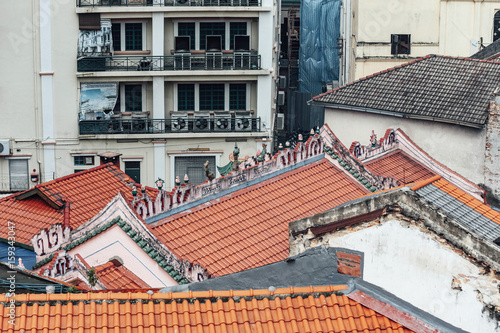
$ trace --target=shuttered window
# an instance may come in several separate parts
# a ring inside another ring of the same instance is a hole
[[[177,156],[175,159],[175,176],[179,176],[182,182],[186,173],[189,178],[189,182],[194,185],[198,185],[206,181],[206,179],[203,165],[208,159],[209,163],[209,168],[211,173],[216,174],[215,167],[215,156],[187,156],[183,157]]]
[[[9,160],[9,165],[10,187],[10,191],[21,191],[29,189],[28,166],[28,159],[16,159],[14,160]]]
[[[82,30],[101,30],[100,15],[99,13],[90,13],[88,14],[79,14],[79,29]]]

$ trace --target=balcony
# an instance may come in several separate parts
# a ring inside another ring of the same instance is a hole
[[[261,122],[260,117],[237,117],[236,116],[207,116],[181,117],[162,119],[121,119],[99,120],[83,120],[79,122],[79,127],[80,135],[119,134],[151,134],[174,133],[196,133],[203,132],[207,133],[220,132],[260,132],[261,128]]]
[[[261,56],[257,54],[205,54],[193,55],[188,53],[168,56],[96,56],[82,57],[77,60],[77,72],[84,72],[109,71],[155,71],[196,70],[261,70]]]
[[[225,6],[232,7],[249,7],[247,6],[256,7],[261,6],[261,0],[76,0],[76,7],[115,7],[122,6],[120,7],[154,6],[204,6],[221,7]]]

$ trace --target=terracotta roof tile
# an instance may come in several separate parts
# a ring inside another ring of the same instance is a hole
[[[125,266],[119,265],[117,266],[112,260],[102,265],[94,267],[95,271],[99,278],[99,282],[101,282],[105,286],[107,290],[126,290],[136,289],[149,288],[150,286],[129,270]]]
[[[51,331],[59,329],[87,332],[116,331],[122,332],[133,331],[165,332],[169,331],[184,332],[240,332],[244,331],[269,332],[370,332],[413,332],[398,323],[343,295],[335,295],[340,290],[347,289],[347,286],[328,286],[324,287],[281,288],[271,292],[267,290],[218,291],[155,294],[137,293],[113,293],[16,295],[17,309],[17,319],[15,328],[9,325],[8,299],[0,295],[0,314],[2,318],[1,331],[19,332],[39,329]]]
[[[436,175],[436,173],[426,167],[401,150],[400,149],[365,163],[365,165],[372,173],[386,177],[391,177],[397,180],[399,184],[406,184],[430,178]]]
[[[295,220],[322,212],[343,203],[357,198],[370,192],[344,172],[338,169],[325,158],[299,168],[212,201],[210,205],[204,204],[192,209],[187,213],[181,213],[164,219],[152,228],[154,234],[180,258],[202,266],[212,275],[220,276],[263,265],[285,259],[288,254],[288,223]]]
[[[126,184],[134,181],[112,164],[107,164],[87,170],[86,172],[78,173],[67,176],[41,184],[30,190],[0,199],[0,224],[5,225],[9,221],[15,224],[16,230],[16,242],[32,245],[29,242],[33,235],[39,233],[41,229],[49,227],[54,224],[64,222],[64,208],[51,206],[49,203],[61,205],[65,202],[70,202],[70,227],[75,228],[86,222],[101,210],[118,192],[122,191],[126,199],[132,201],[131,189]],[[7,238],[7,227],[0,231],[0,237]],[[153,189],[148,189],[148,193],[154,197],[157,191]]]

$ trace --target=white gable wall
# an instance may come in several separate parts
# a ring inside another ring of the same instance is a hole
[[[369,138],[373,129],[379,140],[384,135],[386,130],[390,128],[401,128],[415,143],[436,160],[466,178],[477,184],[484,183],[484,161],[485,131],[481,129],[471,128],[457,125],[412,119],[407,119],[371,113],[325,108],[325,121],[343,144],[348,148],[353,141],[358,141],[362,144],[369,145]]]
[[[178,283],[137,245],[117,224],[103,232],[88,240],[84,243],[67,252],[73,257],[77,253],[91,266],[96,266],[101,265],[109,261],[112,257],[117,256],[123,260],[123,265],[149,285],[154,288],[162,288],[168,286],[178,285]]]
[[[356,230],[345,230],[322,236],[323,244],[333,247],[341,247],[364,252],[364,280],[379,286],[417,307],[453,325],[471,332],[500,332],[497,322],[482,313],[483,306],[481,299],[491,304],[491,298],[496,298],[496,305],[500,300],[498,289],[498,280],[487,275],[481,275],[481,269],[457,253],[443,241],[436,236],[404,221],[392,219],[374,226]],[[461,286],[462,290],[452,288],[453,281]]]

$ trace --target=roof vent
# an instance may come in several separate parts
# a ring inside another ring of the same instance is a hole
[[[123,265],[123,260],[121,258],[117,256],[113,256],[113,257],[109,259],[109,262],[111,262],[117,267],[119,267]]]

